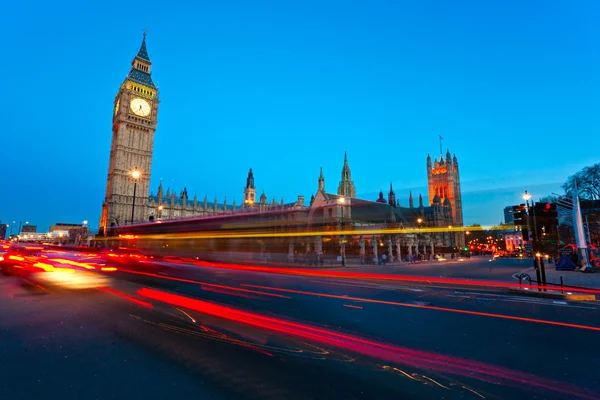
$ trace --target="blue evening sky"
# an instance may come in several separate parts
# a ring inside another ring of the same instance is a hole
[[[140,45],[144,26],[148,29],[147,44],[161,98],[151,180],[154,192],[160,181],[179,192],[185,185],[191,195],[241,202],[248,167],[253,167],[258,191],[290,201],[301,193],[308,199],[316,191],[319,166],[324,168],[327,191],[336,192],[345,148],[359,196],[373,198],[392,181],[401,204],[407,206],[408,191],[426,193],[425,157],[439,153],[438,135],[460,161],[465,223],[500,223],[503,206],[519,202],[519,193],[526,189],[540,197],[558,189],[567,176],[599,159],[600,94],[600,3],[593,1],[316,1],[128,2],[108,0],[99,2],[22,0],[4,3],[0,17],[0,36],[4,38],[0,65],[3,178],[0,214],[3,223],[26,220],[44,230],[52,223],[90,221],[91,227],[97,227],[104,195],[111,135],[111,120],[114,98]]]

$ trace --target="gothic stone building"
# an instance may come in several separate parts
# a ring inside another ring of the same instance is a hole
[[[157,124],[159,93],[152,80],[151,71],[152,64],[146,49],[146,35],[132,63],[130,73],[121,85],[115,98],[112,129],[112,139],[105,199],[102,206],[101,231],[111,227],[122,227],[134,223],[140,227],[127,230],[161,229],[154,222],[161,221],[164,227],[183,226],[193,220],[201,227],[203,217],[222,217],[234,221],[262,214],[275,225],[281,225],[277,218],[294,220],[295,227],[300,220],[306,229],[313,227],[338,227],[341,223],[345,228],[356,229],[401,228],[419,227],[423,234],[398,235],[396,245],[410,252],[434,252],[436,247],[463,247],[463,232],[451,231],[449,227],[460,228],[463,224],[458,160],[448,153],[432,164],[431,157],[427,156],[428,203],[424,204],[423,197],[419,194],[418,207],[414,205],[412,193],[408,194],[408,207],[401,206],[391,185],[386,200],[382,191],[377,199],[369,200],[356,198],[356,188],[352,179],[347,154],[345,154],[339,183],[336,193],[327,192],[322,168],[318,179],[317,192],[311,196],[310,205],[305,205],[303,196],[290,203],[273,199],[269,202],[264,192],[257,198],[253,170],[249,171],[243,191],[244,199],[241,205],[228,204],[226,199],[219,203],[216,197],[210,203],[206,195],[200,202],[196,195],[190,197],[186,187],[178,193],[168,188],[165,193],[161,182],[156,194],[148,194],[153,152],[154,135]],[[377,242],[375,235],[369,238],[361,236],[346,238],[349,242],[366,241]],[[136,182],[133,177],[132,171],[140,171]],[[389,251],[394,252],[387,238]]]

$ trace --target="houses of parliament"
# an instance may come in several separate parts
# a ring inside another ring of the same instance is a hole
[[[448,152],[433,159],[428,155],[426,159],[426,168],[428,183],[428,202],[424,203],[423,198],[420,194],[416,205],[411,192],[407,195],[408,207],[401,206],[391,184],[386,198],[381,191],[377,199],[357,199],[347,155],[344,155],[341,171],[341,178],[334,194],[326,190],[325,179],[322,168],[317,180],[316,190],[306,202],[303,195],[287,203],[282,199],[268,198],[264,191],[257,197],[253,171],[249,169],[243,191],[243,202],[239,205],[234,201],[230,204],[225,200],[201,198],[189,195],[186,187],[177,192],[169,188],[165,190],[161,182],[155,193],[151,193],[149,185],[153,154],[154,138],[157,126],[159,106],[159,91],[152,79],[152,62],[147,52],[145,32],[141,45],[131,64],[130,72],[118,89],[114,102],[112,122],[112,138],[105,195],[100,222],[100,233],[105,232],[107,228],[166,220],[208,217],[218,215],[258,212],[286,209],[294,209],[305,215],[308,224],[312,218],[334,218],[340,215],[340,197],[345,202],[346,218],[360,226],[374,226],[391,222],[400,223],[404,226],[417,226],[420,222],[432,227],[463,226],[462,204],[458,158]],[[464,246],[464,236],[458,235],[439,235],[430,239],[438,245]]]

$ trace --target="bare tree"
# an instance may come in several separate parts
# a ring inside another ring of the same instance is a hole
[[[576,184],[578,188],[580,197],[585,199],[594,200],[600,199],[600,163],[584,168],[580,171],[573,175],[568,177],[568,178],[562,187],[568,195],[572,194]]]

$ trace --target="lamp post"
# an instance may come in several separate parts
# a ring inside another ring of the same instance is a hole
[[[159,205],[158,208],[158,220],[161,220],[162,218],[162,211],[164,207],[161,205]]]
[[[531,235],[530,224],[530,215],[529,200],[531,199],[531,195],[526,190],[523,195],[522,198],[526,201],[527,217],[527,225],[528,233],[527,242],[530,242]]]
[[[537,252],[538,248],[537,243],[537,232],[534,232],[536,238],[531,243],[534,254],[534,265],[536,272],[536,276],[538,283],[538,287],[540,283],[545,286],[546,285],[546,281],[545,266],[541,256],[541,253]],[[527,212],[527,216],[528,236],[531,237],[530,222],[530,208],[529,201],[531,198],[531,196],[526,190],[523,195],[523,198],[526,202]],[[537,230],[537,226],[534,212],[534,230]],[[544,287],[544,291],[546,290]]]
[[[419,240],[421,228],[421,225],[423,221],[422,217],[417,219],[418,227],[418,231],[416,239],[416,254],[418,258],[419,250]]]
[[[341,245],[340,249],[341,253],[341,257],[342,267],[344,267],[346,262],[345,248],[344,235],[342,234],[340,237]],[[341,207],[341,231],[343,232],[344,228],[344,211],[345,197],[342,196],[338,198],[338,201]]]
[[[141,172],[136,168],[131,172],[131,176],[134,181],[133,200],[132,205],[131,224],[135,223],[134,222],[134,218],[135,202],[136,194],[137,182],[138,180],[141,176]]]

